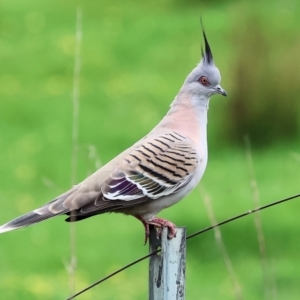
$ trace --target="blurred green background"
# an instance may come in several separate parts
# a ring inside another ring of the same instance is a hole
[[[148,132],[164,115],[187,75],[200,59],[201,35],[199,17],[202,16],[215,61],[222,74],[222,85],[228,92],[227,99],[215,95],[210,104],[208,129],[209,147],[209,164],[200,186],[209,195],[218,222],[253,208],[253,180],[246,157],[244,137],[248,136],[251,144],[253,164],[261,205],[299,192],[300,148],[299,96],[300,88],[300,2],[295,0],[275,1],[182,1],[71,1],[1,0],[0,12],[0,224],[43,204],[69,188],[71,184],[72,124],[72,104],[76,11],[79,4],[83,13],[82,30],[80,88],[80,102],[77,183],[85,177]],[[224,242],[241,292],[237,292],[215,240],[213,230],[187,242],[187,258],[186,299],[299,299],[300,287],[299,199],[270,208],[260,214],[266,249],[266,263],[261,258],[257,234],[252,215],[221,227]],[[69,224],[59,217],[35,226],[0,235],[0,285],[1,299],[65,299],[69,294],[69,277],[66,266],[70,256]],[[134,218],[117,215],[101,215],[76,224],[76,250],[77,254],[76,291],[148,252],[148,247],[143,245],[143,227]],[[78,299],[147,299],[148,262],[144,261],[79,297]],[[183,201],[159,215],[186,227],[189,234],[210,224],[203,201],[203,193],[197,188]]]

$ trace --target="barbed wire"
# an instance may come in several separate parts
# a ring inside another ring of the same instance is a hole
[[[274,202],[273,202],[266,205],[255,208],[256,209],[249,210],[243,213],[210,226],[196,232],[192,234],[188,235],[186,239],[190,239],[195,237],[196,236],[213,229],[216,227],[224,225],[228,223],[257,212],[271,207],[285,202],[300,197],[300,193]],[[153,255],[154,255],[161,251],[158,249],[126,265],[112,273],[106,276],[85,288],[68,298],[65,300],[71,300],[82,294],[97,285],[103,282],[134,265],[148,258]]]

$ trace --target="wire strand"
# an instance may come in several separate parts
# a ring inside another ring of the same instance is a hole
[[[112,273],[99,280],[87,287],[70,297],[65,300],[69,300],[73,299],[83,293],[97,285],[103,282],[117,274],[134,265],[159,252],[160,252],[160,250],[156,250],[128,264]]]
[[[253,209],[241,214],[231,218],[223,221],[217,224],[210,226],[192,234],[186,237],[188,239],[192,238],[196,236],[212,229],[218,226],[221,226],[230,222],[246,216],[256,212],[273,206],[290,200],[300,197],[300,194],[296,194],[296,195],[285,198],[257,208]]]
[[[248,211],[231,218],[225,220],[221,222],[211,226],[205,228],[192,234],[187,236],[187,240],[192,238],[203,233],[213,229],[216,227],[221,226],[238,219],[249,215],[254,213],[265,209],[285,202],[296,198],[300,197],[300,194],[297,194],[292,196],[273,202],[268,204]],[[99,284],[103,282],[134,265],[148,258],[153,255],[158,253],[161,250],[156,250],[130,263],[110,274],[106,276],[87,287],[68,298],[65,300],[70,300],[75,298],[80,295]]]

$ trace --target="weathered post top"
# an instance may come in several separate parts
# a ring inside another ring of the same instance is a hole
[[[150,257],[149,268],[149,300],[185,300],[185,280],[186,258],[186,227],[176,227],[177,232],[176,236],[171,240],[167,238],[168,228],[163,228],[161,235],[161,237],[157,237],[156,229],[151,226],[150,235],[150,253],[158,249],[162,249],[160,252]]]

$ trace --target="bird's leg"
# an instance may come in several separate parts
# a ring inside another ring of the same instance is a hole
[[[145,229],[145,234],[144,245],[146,245],[149,237],[150,236],[150,232],[149,223],[146,221],[140,216],[135,216],[135,218],[136,218],[140,221],[141,221]]]
[[[149,225],[152,225],[156,227],[157,229],[157,234],[158,236],[161,235],[162,228],[164,227],[168,227],[168,238],[171,239],[175,237],[176,237],[176,233],[175,224],[167,220],[161,218],[155,217],[153,217],[151,221],[147,221],[140,216],[135,216],[137,219],[141,221],[144,226],[145,230],[145,244],[144,242],[145,246],[147,242],[150,234],[150,230]]]

